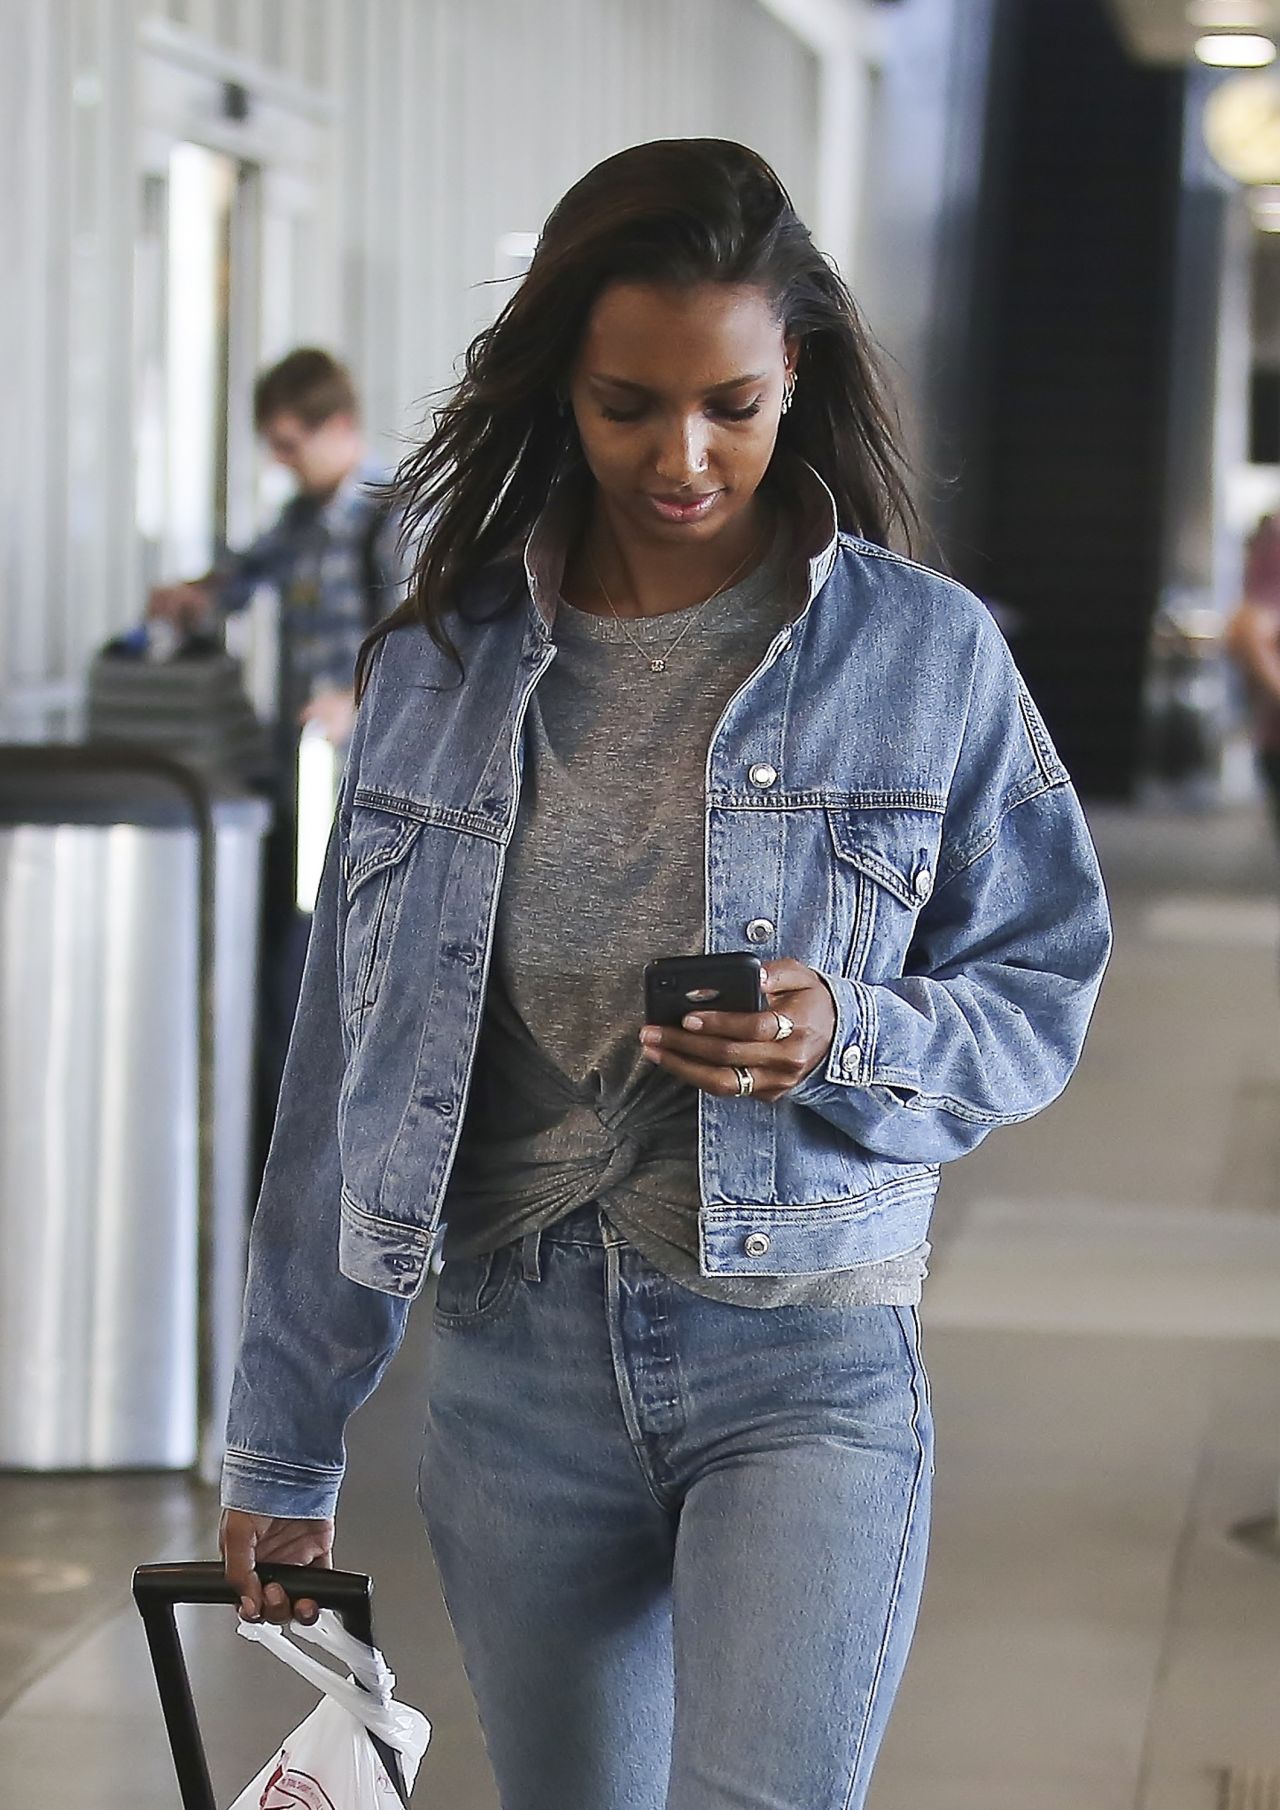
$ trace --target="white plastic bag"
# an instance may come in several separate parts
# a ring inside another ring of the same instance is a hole
[[[432,1729],[420,1711],[393,1701],[394,1680],[380,1653],[349,1635],[334,1611],[323,1610],[313,1624],[290,1623],[290,1632],[334,1655],[352,1676],[344,1678],[293,1644],[280,1627],[265,1623],[238,1623],[238,1634],[261,1645],[325,1693],[320,1704],[286,1739],[275,1756],[237,1798],[229,1810],[390,1810],[401,1801],[368,1735],[373,1732],[399,1753],[406,1790],[411,1790]]]

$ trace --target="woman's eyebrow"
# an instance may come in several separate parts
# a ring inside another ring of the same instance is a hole
[[[641,395],[648,395],[652,393],[646,387],[632,381],[604,373],[589,373],[588,382],[608,385],[613,387],[626,389]],[[709,387],[703,394],[711,395],[723,390],[738,388],[762,381],[768,373],[760,372],[746,374],[722,381]]]

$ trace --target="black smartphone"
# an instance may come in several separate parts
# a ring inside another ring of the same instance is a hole
[[[759,1013],[765,1009],[761,958],[746,951],[661,958],[648,963],[644,970],[645,1024],[678,1026],[686,1015],[701,1006],[709,1010],[742,1013]]]

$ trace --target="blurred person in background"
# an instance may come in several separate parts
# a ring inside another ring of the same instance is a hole
[[[398,523],[382,489],[389,474],[368,457],[355,387],[347,367],[322,348],[298,348],[258,375],[252,405],[256,430],[272,459],[295,476],[298,488],[273,523],[242,553],[229,552],[202,578],[157,587],[150,595],[147,612],[189,631],[206,630],[247,606],[259,588],[277,593],[277,706],[265,787],[274,811],[264,853],[255,1140],[261,1172],[299,992],[309,919],[296,905],[298,736],[304,725],[315,722],[334,746],[345,751],[355,719],[354,670],[362,639],[399,596]]]
[[[354,667],[362,640],[389,602],[398,572],[396,527],[380,490],[388,473],[368,457],[354,384],[346,367],[321,348],[299,348],[259,375],[254,388],[254,425],[272,459],[297,478],[297,490],[275,521],[243,552],[226,554],[204,578],[156,587],[149,600],[149,612],[186,628],[204,628],[246,607],[259,587],[273,589],[279,596],[279,720],[290,729],[310,720],[319,721],[334,745],[346,746],[354,720]]]
[[[224,1464],[222,1554],[245,1616],[286,1620],[291,1605],[258,1563],[330,1564],[346,1420],[384,1374],[448,1220],[426,1360],[419,1498],[505,1810],[860,1810],[913,1634],[927,1545],[933,1445],[917,1315],[940,1165],[1052,1101],[1076,1064],[1110,944],[1104,891],[1080,806],[995,622],[962,587],[889,549],[914,523],[896,424],[858,308],[763,159],[740,144],[698,139],[632,146],[590,171],[550,214],[524,283],[468,351],[465,376],[398,473],[397,493],[421,541],[410,597],[365,644],[360,708],[318,898],[299,1016],[256,1220]],[[644,1023],[643,968],[651,958],[738,950],[762,960],[762,1009],[689,1008],[671,1024]]]
[[[1226,645],[1239,666],[1249,688],[1259,772],[1265,787],[1276,832],[1280,838],[1280,514],[1272,513],[1262,517],[1248,543],[1244,583],[1244,598],[1227,625]]]

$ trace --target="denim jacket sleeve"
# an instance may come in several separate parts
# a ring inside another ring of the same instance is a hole
[[[824,974],[838,1018],[828,1058],[788,1098],[818,1113],[874,1154],[893,1161],[939,1163],[973,1149],[993,1127],[1030,1118],[1063,1091],[1078,1059],[1110,950],[1110,922],[1101,875],[1080,804],[999,632],[988,622],[978,642],[968,714],[952,779],[933,894],[921,912],[901,976],[867,980]]]
[[[241,1341],[230,1402],[222,1487],[223,1504],[268,1516],[331,1518],[345,1464],[344,1429],[349,1416],[373,1391],[402,1338],[410,1302],[350,1281],[338,1272],[338,1245],[341,1180],[337,1133],[338,1099],[345,1065],[337,966],[343,908],[342,863],[346,795],[357,761],[354,741],[344,791],[330,839],[316,904],[295,1028],[287,1057],[276,1124],[252,1229]]]

